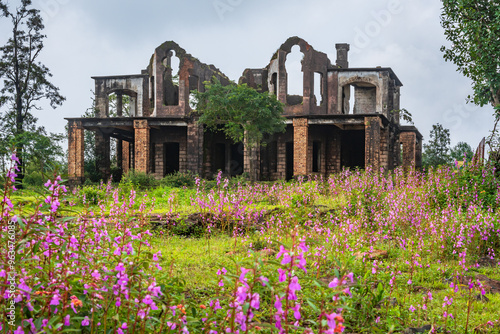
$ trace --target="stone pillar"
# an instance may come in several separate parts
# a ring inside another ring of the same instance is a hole
[[[121,161],[122,171],[123,175],[124,175],[129,172],[130,168],[130,143],[127,141],[123,141],[122,148],[122,163]]]
[[[134,152],[135,156],[135,161],[134,166],[135,170],[141,172],[145,173],[149,173],[149,166],[150,158],[149,160],[150,152],[150,129],[147,120],[134,120],[135,138],[135,148]]]
[[[121,92],[117,92],[116,95],[116,106],[117,116],[120,117],[123,115],[123,95]]]
[[[123,170],[123,162],[122,164],[123,158],[123,141],[117,138],[116,143],[117,164],[118,168],[119,168]],[[121,92],[117,92],[116,95],[116,103],[117,115],[118,117],[122,117],[123,113],[123,96]]]
[[[110,165],[110,136],[102,131],[98,129],[95,133],[95,148],[96,164],[97,170],[100,174],[103,180],[108,180],[111,174]]]
[[[259,180],[260,178],[260,158],[259,160],[260,152],[260,145],[258,145],[250,149],[247,149],[246,145],[244,145],[244,172],[249,174],[251,180]],[[251,160],[253,161],[253,165],[251,169],[251,166]]]
[[[84,130],[81,121],[69,121],[68,144],[68,168],[69,180],[70,186],[78,185],[82,183],[84,178]]]
[[[341,135],[340,130],[335,129],[333,125],[330,133],[327,137],[326,146],[327,144],[326,151],[326,171],[327,175],[341,171]]]
[[[192,122],[188,123],[187,132],[187,170],[200,175],[202,174],[203,154],[203,138],[204,140],[203,131],[203,126],[197,123],[197,120],[193,120]]]
[[[380,166],[380,160],[381,126],[381,122],[379,117],[365,117],[365,168],[371,165],[374,169],[378,170]]]
[[[294,136],[294,176],[303,176],[308,175],[310,171],[308,170],[309,162],[310,158],[308,152],[308,118],[293,118]]]
[[[389,127],[388,126],[384,129],[381,129],[380,134],[380,167],[384,168],[385,172],[391,168],[390,163],[391,154],[390,145]]]
[[[403,159],[402,164],[405,169],[411,168],[415,166],[416,154],[416,134],[413,132],[404,132],[400,134],[400,140],[402,144],[403,148]]]

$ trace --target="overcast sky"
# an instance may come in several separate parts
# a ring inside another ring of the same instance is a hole
[[[459,141],[467,141],[474,149],[483,136],[487,136],[492,127],[493,119],[491,107],[480,108],[466,102],[467,96],[472,93],[470,81],[457,72],[454,64],[445,62],[439,48],[446,43],[440,23],[440,1],[432,0],[267,0],[76,0],[33,0],[34,5],[42,11],[47,35],[42,60],[52,71],[52,81],[67,99],[63,106],[53,110],[48,107],[35,115],[50,132],[62,132],[66,123],[64,117],[80,117],[91,104],[91,91],[95,85],[90,76],[130,74],[137,74],[146,67],[155,48],[165,41],[173,40],[202,62],[214,65],[236,82],[245,68],[261,68],[266,66],[274,52],[288,37],[298,36],[306,40],[317,50],[327,53],[333,64],[336,59],[335,43],[351,43],[350,67],[391,67],[404,85],[401,90],[401,106],[412,113],[415,124],[427,140],[433,124],[440,123],[451,131],[452,146]],[[0,42],[4,43],[11,30],[9,22],[4,18],[0,18]],[[17,0],[7,0],[13,8]]]

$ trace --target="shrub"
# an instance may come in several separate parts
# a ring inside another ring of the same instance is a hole
[[[83,200],[83,195],[85,199],[85,203],[93,205],[100,204],[98,203],[106,198],[106,191],[102,189],[98,186],[88,185],[90,186],[85,186],[81,188],[80,193],[82,197],[82,202]]]
[[[152,187],[157,186],[158,182],[153,175],[133,170],[131,170],[121,179],[120,186],[123,184],[131,184],[134,189],[143,189]]]
[[[179,172],[175,172],[177,173],[170,174],[165,176],[160,182],[161,185],[169,187],[194,187],[195,183],[195,175],[194,175],[190,172],[185,173]]]
[[[45,176],[40,172],[35,171],[30,173],[26,174],[23,180],[23,186],[41,187],[47,180]]]

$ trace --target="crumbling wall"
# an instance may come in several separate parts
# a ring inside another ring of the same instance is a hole
[[[376,94],[376,87],[368,87],[356,86],[354,91],[355,91],[354,97],[355,101],[353,109],[353,114],[364,113],[376,113],[376,105],[377,101]]]
[[[176,116],[188,116],[191,111],[190,102],[190,92],[195,89],[203,91],[204,87],[203,82],[210,81],[214,77],[225,85],[230,83],[230,80],[215,66],[202,63],[197,59],[188,53],[176,43],[172,41],[168,41],[159,46],[154,52],[147,70],[155,93],[150,95],[152,99],[154,96],[152,115],[157,117]],[[180,62],[178,77],[178,88],[172,85],[171,79],[175,74],[171,72],[171,68],[165,64],[165,60],[172,58],[172,51],[175,51],[175,56],[179,58]],[[172,103],[168,106],[165,100],[172,100],[177,93],[178,103]]]

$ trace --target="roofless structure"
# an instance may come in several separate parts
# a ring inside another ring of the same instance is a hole
[[[303,39],[292,37],[282,44],[266,67],[257,69],[246,69],[240,80],[259,91],[274,94],[283,103],[287,126],[285,133],[276,134],[266,140],[268,144],[246,153],[242,143],[234,143],[221,133],[205,132],[192,112],[190,101],[191,93],[195,90],[204,91],[204,82],[216,77],[223,85],[231,82],[217,67],[202,63],[171,40],[156,48],[146,69],[135,75],[94,77],[97,118],[67,118],[69,125],[69,175],[73,184],[80,184],[84,178],[84,131],[94,131],[96,135],[96,148],[97,168],[104,179],[110,178],[110,138],[116,138],[117,165],[125,172],[134,169],[161,178],[170,173],[191,171],[204,177],[211,177],[221,169],[227,177],[244,173],[254,173],[257,180],[270,180],[289,179],[296,176],[314,174],[327,176],[345,168],[368,167],[392,169],[401,164],[408,167],[421,165],[422,136],[414,126],[400,126],[400,90],[403,85],[391,68],[350,68],[348,61],[349,44],[336,44],[337,60],[333,65],[325,53],[317,51]],[[289,65],[287,59],[295,45],[303,55],[300,66],[302,94],[289,94]],[[110,114],[110,94],[116,95],[116,102]],[[249,159],[254,159],[255,170],[250,170]],[[128,96],[126,109],[124,105],[124,96]],[[176,72],[175,63],[179,64]]]

